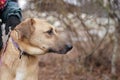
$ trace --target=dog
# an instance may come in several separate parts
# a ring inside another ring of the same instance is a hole
[[[55,53],[64,54],[71,50],[72,49],[72,45],[65,40],[61,37],[59,36],[60,34],[56,29],[56,28],[45,21],[37,18],[30,18],[25,20],[18,25],[17,25],[15,29],[11,31],[10,36],[8,39],[6,48],[2,50],[1,55],[1,62],[2,62],[0,66],[0,80],[38,80],[38,75],[39,67],[38,65],[39,61],[39,57],[37,56],[42,55],[48,53]]]

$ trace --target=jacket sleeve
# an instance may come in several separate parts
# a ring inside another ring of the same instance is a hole
[[[9,32],[9,27],[11,27],[12,31],[16,26],[17,25],[21,22],[16,16],[11,16],[7,19],[6,24],[6,28],[5,26],[6,34],[10,33]]]
[[[2,13],[2,21],[5,22],[6,22],[7,19],[11,16],[17,16],[20,21],[22,18],[21,10],[18,5],[18,3],[11,0],[8,0],[6,5]]]

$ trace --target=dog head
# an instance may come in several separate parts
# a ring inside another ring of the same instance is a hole
[[[27,19],[19,24],[11,33],[11,35],[18,45],[19,45],[20,49],[26,52],[31,55],[41,54],[50,53],[48,52],[53,52],[63,54],[67,53],[68,51],[72,49],[72,45],[68,43],[67,42],[67,41],[63,39],[63,38],[59,36],[59,34],[55,28],[56,27],[54,27],[45,21],[35,18],[30,18],[32,19]]]

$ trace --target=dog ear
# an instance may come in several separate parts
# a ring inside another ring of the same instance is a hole
[[[34,23],[35,25],[35,21],[32,17],[31,19],[27,19],[19,24],[20,25],[16,26],[15,31],[16,31],[18,35],[18,39],[22,39],[26,38],[29,39],[29,38],[34,31],[35,30]]]

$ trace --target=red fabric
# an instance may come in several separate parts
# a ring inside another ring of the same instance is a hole
[[[0,9],[3,9],[5,5],[6,1],[7,0],[0,0]]]

